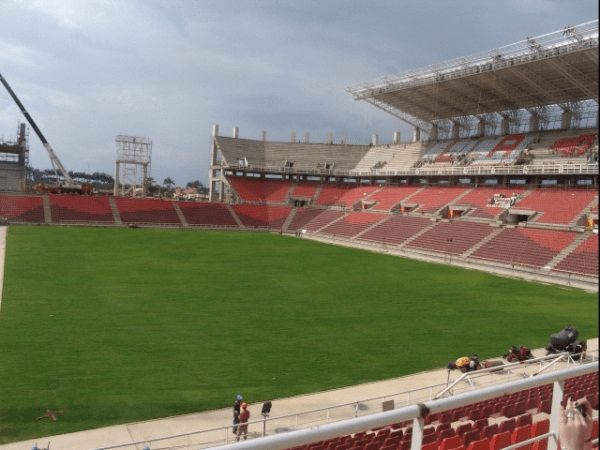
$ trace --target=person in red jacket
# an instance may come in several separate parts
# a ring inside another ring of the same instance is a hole
[[[248,404],[243,402],[241,406],[242,410],[239,417],[240,424],[245,424],[249,421],[250,413],[247,408]],[[238,430],[236,441],[239,441],[242,433],[244,436],[244,440],[246,440],[248,431],[248,425],[239,425]]]

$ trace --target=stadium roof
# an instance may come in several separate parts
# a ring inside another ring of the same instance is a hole
[[[598,19],[578,26],[567,26],[563,30],[518,42],[514,44],[423,68],[381,78],[346,87],[356,100],[364,100],[427,132],[434,124],[440,125],[447,119],[459,124],[461,118],[474,116],[486,121],[486,115],[526,109],[530,111],[552,105],[560,105],[567,111],[571,105],[586,101],[598,101]]]

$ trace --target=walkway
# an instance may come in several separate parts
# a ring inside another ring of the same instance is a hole
[[[0,446],[0,450],[27,450],[37,443],[39,448],[45,448],[50,441],[50,449],[59,450],[84,450],[142,441],[150,439],[219,428],[231,423],[232,417],[231,408],[217,410],[103,428],[24,441]],[[435,394],[446,385],[448,378],[448,371],[443,369],[398,378],[296,397],[273,400],[272,417],[291,415],[268,425],[267,434],[296,429],[296,413],[304,411],[308,411],[361,401],[359,410],[361,415],[368,414],[370,409],[374,412],[381,411],[381,398],[368,402],[362,401],[369,398],[388,396],[392,394],[433,385],[441,385],[432,393]],[[210,441],[216,446],[232,441],[231,430],[229,426],[226,432],[221,429],[198,435],[161,442],[152,443],[151,448],[172,448],[176,445],[182,448],[199,448],[207,446],[199,443]],[[336,415],[354,417],[355,404],[336,409]],[[261,404],[249,404],[253,420],[260,419]],[[262,431],[261,424],[250,425],[250,437],[258,437]],[[598,350],[598,338],[588,339],[588,351]],[[533,351],[535,357],[545,356],[545,349],[537,349]],[[461,374],[457,371],[450,373],[450,381],[458,378]],[[127,450],[141,450],[142,445],[122,447]],[[312,418],[316,421],[308,426],[313,426],[321,422],[319,418]],[[396,400],[396,407],[403,406]],[[506,379],[510,374],[504,374],[502,378]],[[514,370],[512,376],[518,376]],[[499,378],[498,382],[505,381]]]

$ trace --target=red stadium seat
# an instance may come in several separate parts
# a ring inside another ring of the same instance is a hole
[[[490,443],[490,450],[499,450],[510,445],[511,445],[511,431],[504,431],[506,432],[496,434],[491,438]]]

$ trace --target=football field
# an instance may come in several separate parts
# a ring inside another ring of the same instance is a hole
[[[38,227],[12,226],[8,228],[0,332],[0,443],[229,406],[239,392],[251,403],[378,380],[445,366],[448,361],[475,352],[483,359],[505,353],[512,344],[543,348],[550,335],[571,324],[579,328],[581,340],[598,336],[598,295],[578,290],[498,277],[491,274],[411,260],[269,233],[153,229]],[[46,414],[46,407],[53,411],[66,410],[57,421],[33,419]]]

